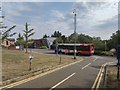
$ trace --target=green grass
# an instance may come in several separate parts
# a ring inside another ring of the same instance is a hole
[[[31,72],[29,70],[29,58],[28,58],[30,54],[31,53],[26,53],[22,51],[16,50],[11,50],[3,49],[2,52],[2,63],[3,69],[2,67],[3,73],[3,81],[17,77],[23,75],[25,73]],[[47,55],[40,53],[32,52],[33,57],[34,57],[32,61],[32,70],[35,70],[45,68],[51,67],[59,65],[59,63],[60,57],[55,55],[54,56],[52,55]],[[69,57],[62,56],[62,63],[60,64],[66,64],[74,62],[74,59],[73,59]]]
[[[48,49],[47,46],[41,46],[40,49]]]

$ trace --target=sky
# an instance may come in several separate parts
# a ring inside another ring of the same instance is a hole
[[[46,34],[50,36],[55,32],[53,31],[59,31],[64,35],[68,36],[74,32],[74,17],[73,10],[76,9],[77,17],[76,15],[77,21],[77,25],[76,23],[77,29],[76,27],[76,32],[80,34],[84,34],[88,35],[92,37],[101,37],[102,40],[110,39],[110,36],[118,30],[118,2],[114,1],[108,2],[84,2],[79,1],[71,2],[39,2],[35,1],[37,2],[2,2],[2,15],[6,16],[5,17],[3,20],[3,22],[6,26],[10,27],[14,25],[18,26],[12,31],[15,32],[20,33],[22,34],[25,27],[26,26],[24,26],[26,22],[30,24],[29,27],[29,29],[33,28],[35,32],[34,36],[31,38],[38,39],[42,38],[44,34]],[[15,38],[19,35],[15,35],[14,38]]]

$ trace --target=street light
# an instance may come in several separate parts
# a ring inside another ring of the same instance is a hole
[[[74,45],[74,59],[76,59],[76,9],[73,10],[74,18],[74,32],[75,36]]]

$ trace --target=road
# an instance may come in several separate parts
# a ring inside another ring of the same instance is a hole
[[[54,88],[91,88],[93,85],[95,80],[102,65],[107,62],[115,62],[116,60],[117,59],[113,57],[93,56],[95,55],[87,57],[86,56],[82,56],[82,57],[84,60],[80,62],[75,64],[59,70],[48,74],[41,77],[39,77],[30,81],[19,85],[12,88],[46,88],[50,90],[52,90]]]
[[[34,51],[35,52],[39,52],[45,54],[53,54],[54,56],[55,51],[53,50],[45,49],[28,49],[29,52],[31,50],[33,52]]]

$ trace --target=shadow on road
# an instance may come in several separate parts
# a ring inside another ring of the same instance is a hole
[[[100,69],[102,67],[100,66],[93,66],[95,65],[91,66],[93,68]]]

